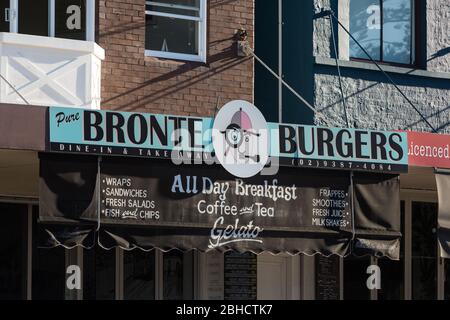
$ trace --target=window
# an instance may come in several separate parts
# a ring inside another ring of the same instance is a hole
[[[206,60],[206,0],[161,0],[158,2],[146,1],[146,55],[164,58],[205,62]]]
[[[62,38],[95,41],[94,29],[95,19],[95,0],[35,0],[31,1],[27,0],[0,0],[0,8],[2,17],[0,25],[0,31]]]
[[[437,204],[424,202],[412,202],[412,299],[417,300],[433,300],[437,298],[437,270],[438,266],[437,247]]]
[[[66,265],[65,258],[65,249],[62,247],[51,248],[51,249],[42,247],[42,245],[48,238],[48,233],[38,224],[39,212],[39,207],[33,206],[32,238],[33,242],[32,253],[32,276],[31,280],[32,288],[32,300],[65,300],[65,269]]]
[[[413,39],[414,32],[413,27],[414,0],[352,0],[350,4],[350,32],[371,56],[375,60],[389,63],[402,64],[414,64]],[[350,39],[350,57],[358,59],[369,59],[364,52],[353,39]]]
[[[86,300],[114,300],[116,297],[116,250],[104,250],[97,246],[92,249],[85,249],[83,253],[84,257],[83,262],[84,288],[83,297]]]
[[[163,300],[192,300],[194,296],[194,286],[195,280],[194,263],[195,257],[194,252],[183,252],[174,250],[164,253],[156,249],[149,252],[145,252],[138,249],[129,251],[113,249],[108,251],[97,245],[94,249],[84,249],[83,268],[83,299],[88,300]]]
[[[26,236],[24,237],[26,233],[27,205],[4,204],[0,204],[0,213],[2,217],[2,222],[0,225],[0,300],[11,300],[24,299],[26,296],[26,285],[27,281],[26,276]]]
[[[7,32],[9,31],[10,17],[10,0],[0,0],[0,32]]]
[[[405,259],[405,201],[401,201],[401,225],[402,235],[400,247],[400,260],[398,261],[391,260],[387,258],[382,258],[378,259],[378,265],[381,271],[381,288],[378,292],[378,300],[403,300],[405,295],[404,291],[405,281],[404,282],[405,274],[404,276]]]
[[[124,251],[124,299],[129,300],[155,300],[156,275],[155,268],[155,252],[145,252],[140,250]]]
[[[29,34],[43,36],[49,36],[48,23],[49,19],[48,10],[49,9],[47,0],[36,0],[30,1],[18,0],[18,12],[20,13],[18,16],[18,22],[19,32],[25,34]]]
[[[367,272],[367,268],[371,265],[371,261],[369,257],[362,257],[362,258],[351,256],[347,256],[349,257],[344,258],[344,269],[343,267],[344,275],[343,285],[344,287],[344,300],[371,300],[370,291],[367,286],[366,283],[368,276]]]
[[[32,298],[34,300],[65,300],[65,250],[63,247],[59,247],[50,249],[43,248],[39,248],[38,244],[35,242],[33,249],[33,255]]]
[[[54,6],[54,22],[53,33],[55,37],[82,40],[86,40],[87,24],[87,19],[86,15],[87,11],[87,0],[56,0]],[[91,39],[94,39],[93,35]]]
[[[184,253],[180,251],[173,250],[163,254],[163,300],[192,300],[194,295],[193,291],[194,283],[193,256],[193,252],[188,252]]]

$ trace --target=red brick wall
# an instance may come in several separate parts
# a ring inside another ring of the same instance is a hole
[[[106,58],[102,66],[102,109],[120,110],[181,115],[213,116],[219,98],[219,107],[231,100],[238,99],[253,101],[253,59],[246,57],[238,57],[236,53],[235,33],[238,28],[243,27],[248,31],[250,44],[253,48],[254,7],[253,0],[208,0],[208,48],[206,64],[145,57],[145,0],[100,0],[98,6],[99,17],[98,42],[106,51]]]

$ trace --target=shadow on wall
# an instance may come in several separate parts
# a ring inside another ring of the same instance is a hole
[[[427,61],[428,62],[429,62],[437,58],[443,57],[444,56],[450,53],[450,47],[445,48],[441,49],[432,55],[431,56]]]
[[[433,118],[438,117],[443,114],[447,112],[450,112],[450,105],[430,115],[425,117],[428,121],[432,120]],[[450,121],[448,121],[444,124],[439,125],[436,129],[438,133],[447,129],[450,125]],[[404,129],[407,130],[411,130],[416,126],[424,122],[423,120],[419,120],[406,126]]]
[[[251,57],[245,58],[236,57],[235,54],[236,50],[235,45],[217,54],[208,57],[208,64],[211,65],[218,61],[223,63],[214,67],[205,68],[204,64],[186,62],[175,70],[146,81],[136,87],[121,93],[109,99],[102,101],[106,104],[114,102],[114,101],[131,94],[140,91],[153,84],[173,79],[179,76],[196,69],[203,70],[198,74],[190,76],[187,80],[178,81],[175,86],[168,86],[162,89],[154,91],[148,94],[141,95],[133,101],[115,107],[114,109],[126,110],[131,111],[142,108],[146,105],[157,101],[198,83],[204,81],[213,76],[238,65],[252,58]]]
[[[249,1],[247,0],[236,0],[209,0],[209,8],[217,8],[215,7],[226,5],[234,2],[245,1]]]
[[[128,31],[134,30],[141,29],[144,27],[140,21],[138,22],[128,22],[116,25],[109,27],[107,31],[98,33],[100,34],[98,35],[99,39],[101,39],[111,35],[123,33],[123,32]],[[213,9],[217,7],[229,4],[234,2],[245,1],[249,1],[247,0],[208,0],[209,4],[208,8]]]
[[[411,87],[422,87],[435,89],[450,90],[450,80],[417,76],[409,74],[415,70],[411,70],[410,72],[404,74],[390,73],[389,74],[396,84],[400,86]],[[359,80],[371,82],[376,82],[380,84],[389,84],[385,76],[379,70],[365,70],[354,68],[341,68],[341,73],[343,78],[347,78],[355,80]],[[337,71],[335,66],[316,65],[315,70],[315,74],[322,75],[337,76]]]
[[[134,111],[143,108],[164,98],[172,98],[171,95],[182,92],[182,90],[203,82],[209,86],[208,79],[246,62],[252,59],[251,57],[244,58],[237,56],[237,43],[235,34],[208,41],[208,52],[207,63],[167,60],[160,58],[130,57],[132,67],[136,66],[149,75],[142,76],[142,80],[133,87],[121,88],[102,101],[104,105],[108,104],[112,110],[123,110]],[[118,39],[122,39],[127,34],[139,35],[142,46],[137,45],[138,49],[143,50],[144,42],[141,37],[145,35],[146,25],[139,21],[133,22],[120,23],[110,26],[105,26],[98,37],[100,45],[114,45]],[[232,3],[237,4],[245,0],[209,0],[209,9],[211,9]],[[152,74],[152,68],[161,66],[159,62],[170,67],[166,68],[167,72]],[[227,91],[222,98],[219,90],[216,91],[217,99],[229,99]],[[216,98],[205,94],[205,98]],[[151,86],[159,83],[159,86]],[[215,108],[211,107],[211,113]],[[226,42],[230,43],[228,48]],[[210,100],[209,104],[214,105]]]
[[[408,74],[397,74],[389,73],[395,83],[399,85],[406,94],[405,87],[413,90],[417,87],[417,95],[421,100],[416,102],[415,97],[410,97],[422,113],[426,119],[433,122],[435,127],[439,131],[443,131],[449,127],[448,116],[443,117],[448,112],[450,112],[450,106],[447,105],[448,100],[445,100],[445,95],[438,97],[434,95],[428,90],[442,90],[443,94],[450,91],[450,80],[416,76]],[[345,97],[348,102],[354,101],[353,105],[349,103],[351,115],[353,108],[353,119],[357,127],[358,121],[357,117],[354,113],[357,108],[354,104],[364,100],[368,95],[373,96],[380,95],[378,101],[385,101],[387,97],[393,94],[398,95],[399,99],[402,103],[400,107],[409,109],[415,112],[407,103],[381,72],[377,71],[348,68],[342,68],[341,71],[343,79]],[[326,88],[330,92],[334,92],[332,101],[325,105],[319,107],[320,111],[325,113],[342,113],[342,120],[344,117],[341,95],[337,93],[338,87],[335,81],[331,82],[335,87]],[[315,67],[316,74],[333,77],[337,77],[337,72],[336,67],[319,65]],[[418,120],[404,125],[403,129],[409,130],[417,126],[426,126],[420,116],[416,113]],[[399,107],[392,103],[385,102],[388,108],[392,108]],[[397,113],[399,118],[402,115],[401,111],[396,110],[392,110],[393,114]],[[318,96],[320,88],[315,88],[315,95]],[[355,84],[354,89],[349,85],[350,81]],[[434,108],[427,107],[434,102]],[[442,116],[443,121],[440,121]]]
[[[111,26],[105,31],[99,33],[98,36],[98,42],[102,44],[102,40],[108,37],[113,35],[131,31],[134,30],[142,29],[144,27],[141,22],[127,22],[120,24]]]

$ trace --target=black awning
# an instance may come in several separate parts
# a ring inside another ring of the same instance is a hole
[[[355,173],[353,178],[354,190],[354,214],[355,236],[353,245],[355,255],[363,255],[368,254],[378,256],[386,256],[394,260],[398,260],[400,252],[401,227],[400,214],[400,188],[399,177],[395,175],[364,173]]]
[[[91,223],[97,223],[98,217],[98,199],[97,180],[98,164],[97,157],[83,156],[66,156],[51,154],[39,154],[40,162],[39,203],[39,218],[40,222],[49,223],[63,223],[68,224]]]
[[[67,249],[71,249],[77,247],[82,247],[88,249],[93,248],[97,243],[97,238],[96,229],[94,226],[82,225],[67,225],[39,224],[37,231],[38,247],[45,248],[53,248],[61,246]]]
[[[289,232],[269,232],[261,237],[262,242],[234,242],[210,249],[210,229],[165,228],[157,228],[109,227],[102,227],[99,233],[99,242],[102,247],[109,250],[115,247],[119,247],[125,250],[129,250],[138,249],[148,251],[156,248],[166,252],[175,249],[183,251],[187,251],[195,249],[204,252],[212,251],[225,252],[229,251],[244,252],[251,252],[257,254],[268,252],[273,254],[286,253],[293,255],[301,254],[312,255],[319,253],[326,256],[335,255],[344,256],[350,252],[350,243],[349,238],[338,234],[324,234],[312,233],[312,234]]]
[[[50,154],[40,154],[39,209],[39,242],[41,247],[49,247],[62,246],[69,248],[78,246],[91,247],[96,243],[95,232],[98,225],[98,198],[97,180],[98,164],[97,157],[75,156],[66,156]]]
[[[345,256],[352,252],[352,243],[356,254],[373,254],[398,259],[400,232],[400,208],[398,176],[363,173],[355,174],[352,184],[350,172],[314,169],[281,168],[276,176],[259,176],[248,179],[238,179],[228,174],[222,167],[202,165],[175,165],[171,162],[129,158],[106,158],[98,165],[97,158],[72,156],[41,155],[40,206],[40,220],[52,243],[88,246],[85,240],[97,235],[100,245],[108,249],[118,246],[128,250],[139,248],[145,250],[157,248],[167,251],[176,248],[181,250],[222,251],[230,250],[259,253],[266,251],[274,253],[338,255]],[[60,226],[53,232],[48,224]],[[97,226],[102,226],[97,234]]]
[[[447,171],[441,171],[436,173],[436,177],[438,196],[439,205],[438,216],[438,233],[437,231],[439,245],[440,249],[440,256],[443,258],[450,259],[450,196],[449,192],[450,188],[450,173]]]
[[[335,254],[343,256],[347,255],[352,235],[350,177],[347,172],[281,168],[276,176],[259,176],[248,179],[236,179],[219,166],[178,166],[168,162],[153,162],[150,166],[148,161],[136,159],[124,161],[115,157],[101,163],[101,223],[103,231],[99,242],[105,247],[113,245],[112,240],[125,249],[140,248],[146,250],[155,247],[165,250],[169,248],[225,251],[229,250],[274,253],[286,252],[292,254],[304,253],[311,254],[321,253],[325,255]]]

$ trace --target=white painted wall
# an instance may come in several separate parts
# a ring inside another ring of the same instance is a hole
[[[101,95],[101,62],[105,56],[104,50],[94,42],[9,33],[0,33],[0,103],[26,104],[48,106],[78,107],[92,109],[100,109]]]

